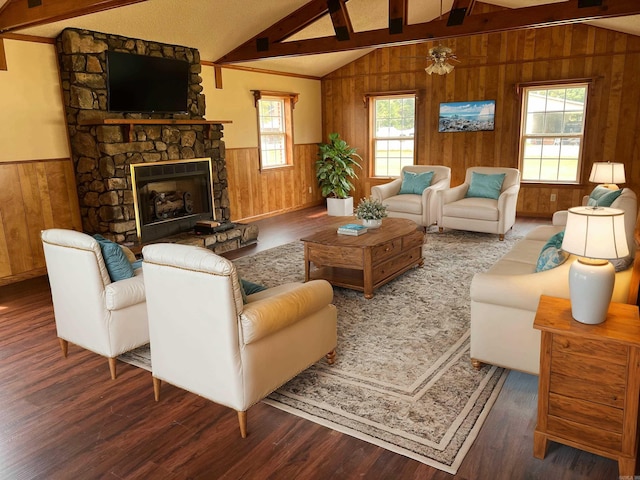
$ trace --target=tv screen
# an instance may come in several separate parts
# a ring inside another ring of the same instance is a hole
[[[107,51],[108,107],[108,111],[147,113],[155,112],[162,113],[175,113],[187,111],[187,99],[189,87],[189,75],[190,65],[186,61],[118,52]]]

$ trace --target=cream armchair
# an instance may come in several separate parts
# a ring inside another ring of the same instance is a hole
[[[372,187],[371,196],[386,205],[388,216],[413,220],[422,227],[428,227],[436,222],[438,209],[436,191],[450,188],[451,169],[445,166],[425,165],[404,166],[401,171],[401,176],[387,184]],[[405,174],[404,172],[421,173],[434,171],[431,185],[424,190],[421,195],[413,194],[399,194]]]
[[[519,169],[495,167],[472,167],[467,169],[464,183],[450,189],[438,191],[439,209],[437,221],[440,233],[444,228],[498,234],[500,240],[504,240],[504,234],[515,224],[517,198],[520,187],[520,174]],[[474,173],[487,175],[505,174],[498,198],[466,197]]]
[[[149,319],[152,369],[155,398],[159,400],[162,380],[238,411],[241,436],[246,437],[246,410],[325,355],[330,364],[334,362],[337,339],[337,311],[332,303],[333,293],[331,285],[324,280],[285,284],[250,295],[244,305],[235,267],[232,262],[200,247],[175,244],[154,244],[143,248],[145,284]]]
[[[94,238],[81,232],[61,229],[43,230],[41,235],[52,296],[57,333],[63,355],[67,357],[68,341],[107,358],[112,379],[116,379],[116,356],[148,343],[149,339],[144,285],[141,269],[136,270],[134,277],[112,282],[103,258],[100,246]]]

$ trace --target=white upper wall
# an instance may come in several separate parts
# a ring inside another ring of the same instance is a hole
[[[304,144],[319,143],[322,139],[321,82],[318,80],[229,69],[222,68],[223,89],[215,89],[214,67],[202,66],[202,73],[204,92],[206,100],[206,119],[211,120],[231,120],[233,123],[224,126],[224,139],[226,148],[258,148],[257,114],[251,90],[265,90],[298,93],[299,99],[293,111],[293,122],[294,144]]]
[[[70,156],[57,64],[55,45],[4,39],[8,71],[0,71],[0,111],[2,115],[0,122],[0,162],[43,159],[66,158]]]

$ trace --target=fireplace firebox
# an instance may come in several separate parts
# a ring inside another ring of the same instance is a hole
[[[179,160],[149,163],[131,164],[131,172],[138,241],[144,243],[193,229],[198,220],[216,220],[215,215],[211,163],[211,158],[199,158],[197,159]]]

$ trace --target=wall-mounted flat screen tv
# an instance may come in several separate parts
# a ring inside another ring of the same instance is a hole
[[[107,51],[108,106],[108,110],[116,112],[156,113],[178,113],[187,111],[187,99],[189,87],[189,74],[190,66],[187,61],[119,52]]]

